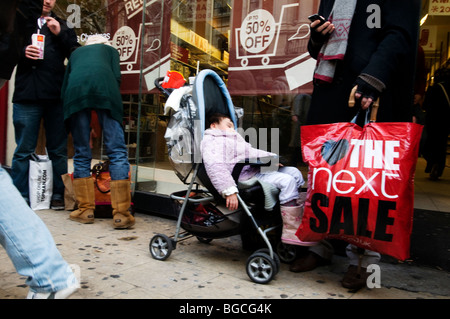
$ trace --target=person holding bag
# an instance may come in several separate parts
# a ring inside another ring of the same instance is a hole
[[[111,205],[113,209],[113,226],[117,229],[131,228],[135,223],[135,219],[131,212],[131,186],[129,178],[129,168],[128,156],[122,124],[123,108],[120,90],[121,76],[120,69],[119,54],[108,42],[106,38],[100,35],[89,36],[85,46],[78,49],[72,54],[67,67],[62,89],[62,94],[64,109],[64,119],[67,123],[72,134],[75,152],[74,159],[73,189],[78,203],[78,209],[70,213],[70,219],[82,223],[94,223],[95,196],[94,181],[91,175],[91,164],[92,156],[90,147],[91,121],[91,113],[93,109],[96,113],[102,127],[106,152],[110,161],[109,170],[111,178]]]
[[[67,26],[66,22],[55,15],[52,11],[56,4],[56,0],[44,0],[41,17],[33,22],[35,33],[25,40],[24,47],[20,49],[21,55],[17,67],[13,99],[13,118],[16,146],[12,160],[11,173],[14,184],[28,203],[29,201],[29,161],[37,146],[41,120],[45,129],[46,147],[48,154],[53,166],[53,192],[51,202],[51,208],[57,210],[64,210],[64,186],[61,176],[67,172],[67,136],[63,122],[63,113],[61,101],[61,85],[63,81],[65,69],[65,61],[79,45],[75,31]],[[32,44],[32,39],[38,35],[43,39],[44,46],[40,48]],[[44,52],[44,56],[40,56],[40,49]],[[27,30],[25,34],[29,35]]]
[[[313,80],[314,88],[307,120],[307,125],[349,122],[361,110],[368,110],[374,102],[380,99],[380,104],[377,116],[377,122],[412,122],[412,113],[414,70],[417,48],[420,6],[420,0],[399,0],[393,1],[371,0],[321,0],[318,13],[326,22],[315,21],[311,23],[311,35],[308,45],[309,54],[318,61]],[[365,269],[368,265],[376,263],[381,259],[379,253],[369,250],[357,249],[354,245],[349,245],[347,251],[350,261],[350,266],[341,283],[345,288],[358,289],[365,285],[367,276]],[[348,103],[351,98],[356,98],[356,107],[349,107]],[[358,125],[363,126],[358,117]]]

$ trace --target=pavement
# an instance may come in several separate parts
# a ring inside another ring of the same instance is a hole
[[[340,285],[340,281],[347,268],[346,258],[335,254],[332,265],[320,267],[313,271],[304,273],[293,273],[289,271],[289,265],[282,263],[280,271],[270,283],[263,285],[252,282],[246,274],[245,265],[250,253],[242,249],[240,237],[236,236],[214,240],[208,244],[203,243],[194,238],[180,242],[167,260],[161,261],[153,259],[149,251],[149,241],[157,233],[171,235],[175,232],[176,221],[160,217],[136,213],[136,224],[132,230],[113,230],[111,219],[97,219],[93,225],[79,224],[68,219],[69,212],[64,211],[42,210],[37,212],[52,233],[56,244],[64,258],[79,272],[81,288],[69,298],[94,299],[164,299],[169,298],[180,299],[274,299],[331,298],[336,299],[385,298],[450,298],[450,273],[442,270],[403,263],[384,262],[380,264],[381,272],[381,288],[364,288],[356,292],[347,290]],[[0,298],[11,299],[20,299],[26,296],[28,289],[24,284],[25,278],[18,275],[5,252],[0,251]]]
[[[267,284],[257,284],[250,280],[246,272],[246,260],[252,252],[243,249],[240,236],[214,240],[206,245],[194,237],[180,242],[167,260],[161,261],[153,259],[149,251],[149,240],[156,234],[174,235],[177,220],[136,212],[136,225],[130,230],[113,230],[111,219],[96,219],[94,224],[86,225],[71,221],[68,211],[41,210],[36,212],[48,227],[62,255],[76,272],[81,284],[80,289],[68,299],[146,299],[159,300],[165,305],[164,301],[171,300],[176,306],[171,311],[182,311],[186,301],[193,303],[201,301],[230,301],[238,303],[244,300],[257,300],[261,302],[271,302],[304,299],[329,300],[386,300],[411,299],[450,300],[450,272],[446,265],[450,248],[448,233],[450,210],[443,203],[448,201],[450,178],[448,171],[438,186],[438,194],[433,193],[434,198],[429,199],[426,176],[416,172],[416,186],[417,196],[428,208],[433,201],[433,210],[424,209],[419,201],[415,204],[417,211],[421,211],[421,218],[426,222],[416,225],[425,225],[419,233],[412,233],[412,258],[403,262],[387,258],[382,258],[378,280],[379,288],[364,288],[354,291],[343,288],[340,282],[347,268],[347,258],[339,254],[334,255],[332,264],[304,273],[291,273],[288,264],[282,263],[278,274]],[[0,246],[0,299],[23,299],[27,294],[26,278],[17,274],[5,251]],[[435,238],[440,245],[416,249],[425,237]],[[438,216],[440,225],[431,224],[432,214]],[[424,253],[434,250],[435,254],[421,259]],[[443,261],[436,258],[440,251],[445,255]]]

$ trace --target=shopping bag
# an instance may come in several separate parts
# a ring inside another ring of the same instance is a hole
[[[31,158],[29,161],[29,193],[30,205],[31,209],[36,210],[42,210],[50,208],[51,200],[53,192],[53,175],[52,162],[47,155],[42,155],[32,154]]]
[[[64,194],[64,198],[65,210],[67,211],[71,211],[75,210],[78,206],[73,188],[73,174],[67,173],[61,176],[63,182],[65,187]]]
[[[403,260],[409,257],[410,237],[412,229],[414,201],[414,187],[413,182],[422,126],[414,123],[382,123],[370,122],[361,127],[352,122],[330,124],[301,126],[302,155],[309,166],[307,195],[302,222],[296,233],[301,241],[319,241],[326,238],[340,239],[362,248],[374,251]]]

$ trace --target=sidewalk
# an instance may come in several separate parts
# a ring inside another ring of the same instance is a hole
[[[340,282],[347,268],[347,258],[335,254],[332,264],[306,273],[291,273],[288,265],[282,263],[280,271],[268,285],[255,284],[249,279],[245,269],[247,259],[252,252],[242,250],[240,236],[214,240],[209,244],[200,243],[195,237],[181,242],[166,261],[157,261],[152,258],[148,248],[150,240],[155,234],[161,233],[171,237],[175,232],[177,221],[136,212],[136,225],[131,230],[113,230],[111,219],[96,219],[94,224],[84,225],[69,220],[69,212],[48,210],[37,211],[53,235],[56,243],[63,256],[79,272],[81,284],[79,291],[72,295],[70,299],[159,299],[184,301],[231,300],[238,302],[243,299],[277,300],[320,299],[356,300],[365,299],[450,299],[450,272],[447,267],[450,263],[450,168],[446,169],[442,180],[435,182],[430,181],[424,171],[424,160],[419,157],[415,178],[415,221],[411,242],[411,259],[403,263],[394,263],[388,258],[383,258],[380,264],[381,275],[380,280],[381,288],[364,288],[356,292],[343,288]],[[17,274],[4,249],[0,246],[0,299],[23,299],[28,291],[24,278]]]
[[[193,238],[178,243],[177,248],[166,261],[157,261],[151,257],[148,247],[150,239],[158,232],[169,236],[174,234],[176,221],[149,215],[136,214],[137,221],[133,230],[113,230],[111,219],[96,220],[94,224],[88,225],[79,224],[68,219],[69,212],[62,211],[43,210],[37,212],[46,224],[53,235],[56,243],[64,258],[79,271],[81,282],[81,289],[69,298],[74,299],[228,299],[232,300],[243,299],[415,299],[450,299],[450,273],[433,268],[399,264],[381,263],[381,288],[364,288],[356,292],[347,290],[339,284],[347,266],[345,257],[334,256],[332,265],[319,268],[308,273],[291,273],[287,264],[282,264],[281,269],[274,279],[267,285],[254,284],[246,274],[245,267],[246,261],[251,252],[244,251],[241,247],[240,237],[232,237],[213,241],[209,244],[204,244]],[[26,296],[28,289],[24,284],[25,279],[17,273],[2,247],[0,253],[0,299],[22,299]]]

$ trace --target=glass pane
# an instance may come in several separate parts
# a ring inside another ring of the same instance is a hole
[[[121,90],[124,108],[123,123],[136,189],[167,194],[183,184],[173,171],[167,156],[167,148],[164,135],[172,113],[165,113],[166,98],[154,85],[155,80],[164,77],[169,70],[178,71],[189,83],[201,69],[211,69],[218,73],[226,84],[235,105],[244,109],[242,124],[243,129],[255,129],[268,139],[256,142],[254,146],[278,152],[286,158],[291,158],[295,152],[293,137],[297,134],[291,120],[291,112],[297,98],[311,91],[311,72],[314,65],[307,52],[309,32],[307,16],[317,11],[319,1],[269,0],[248,0],[242,1],[220,0],[149,0],[145,1],[83,0],[75,1],[58,1],[56,13],[73,24],[82,45],[91,34],[104,34],[120,54],[122,78]],[[96,159],[106,159],[100,136],[93,138],[93,152]]]

